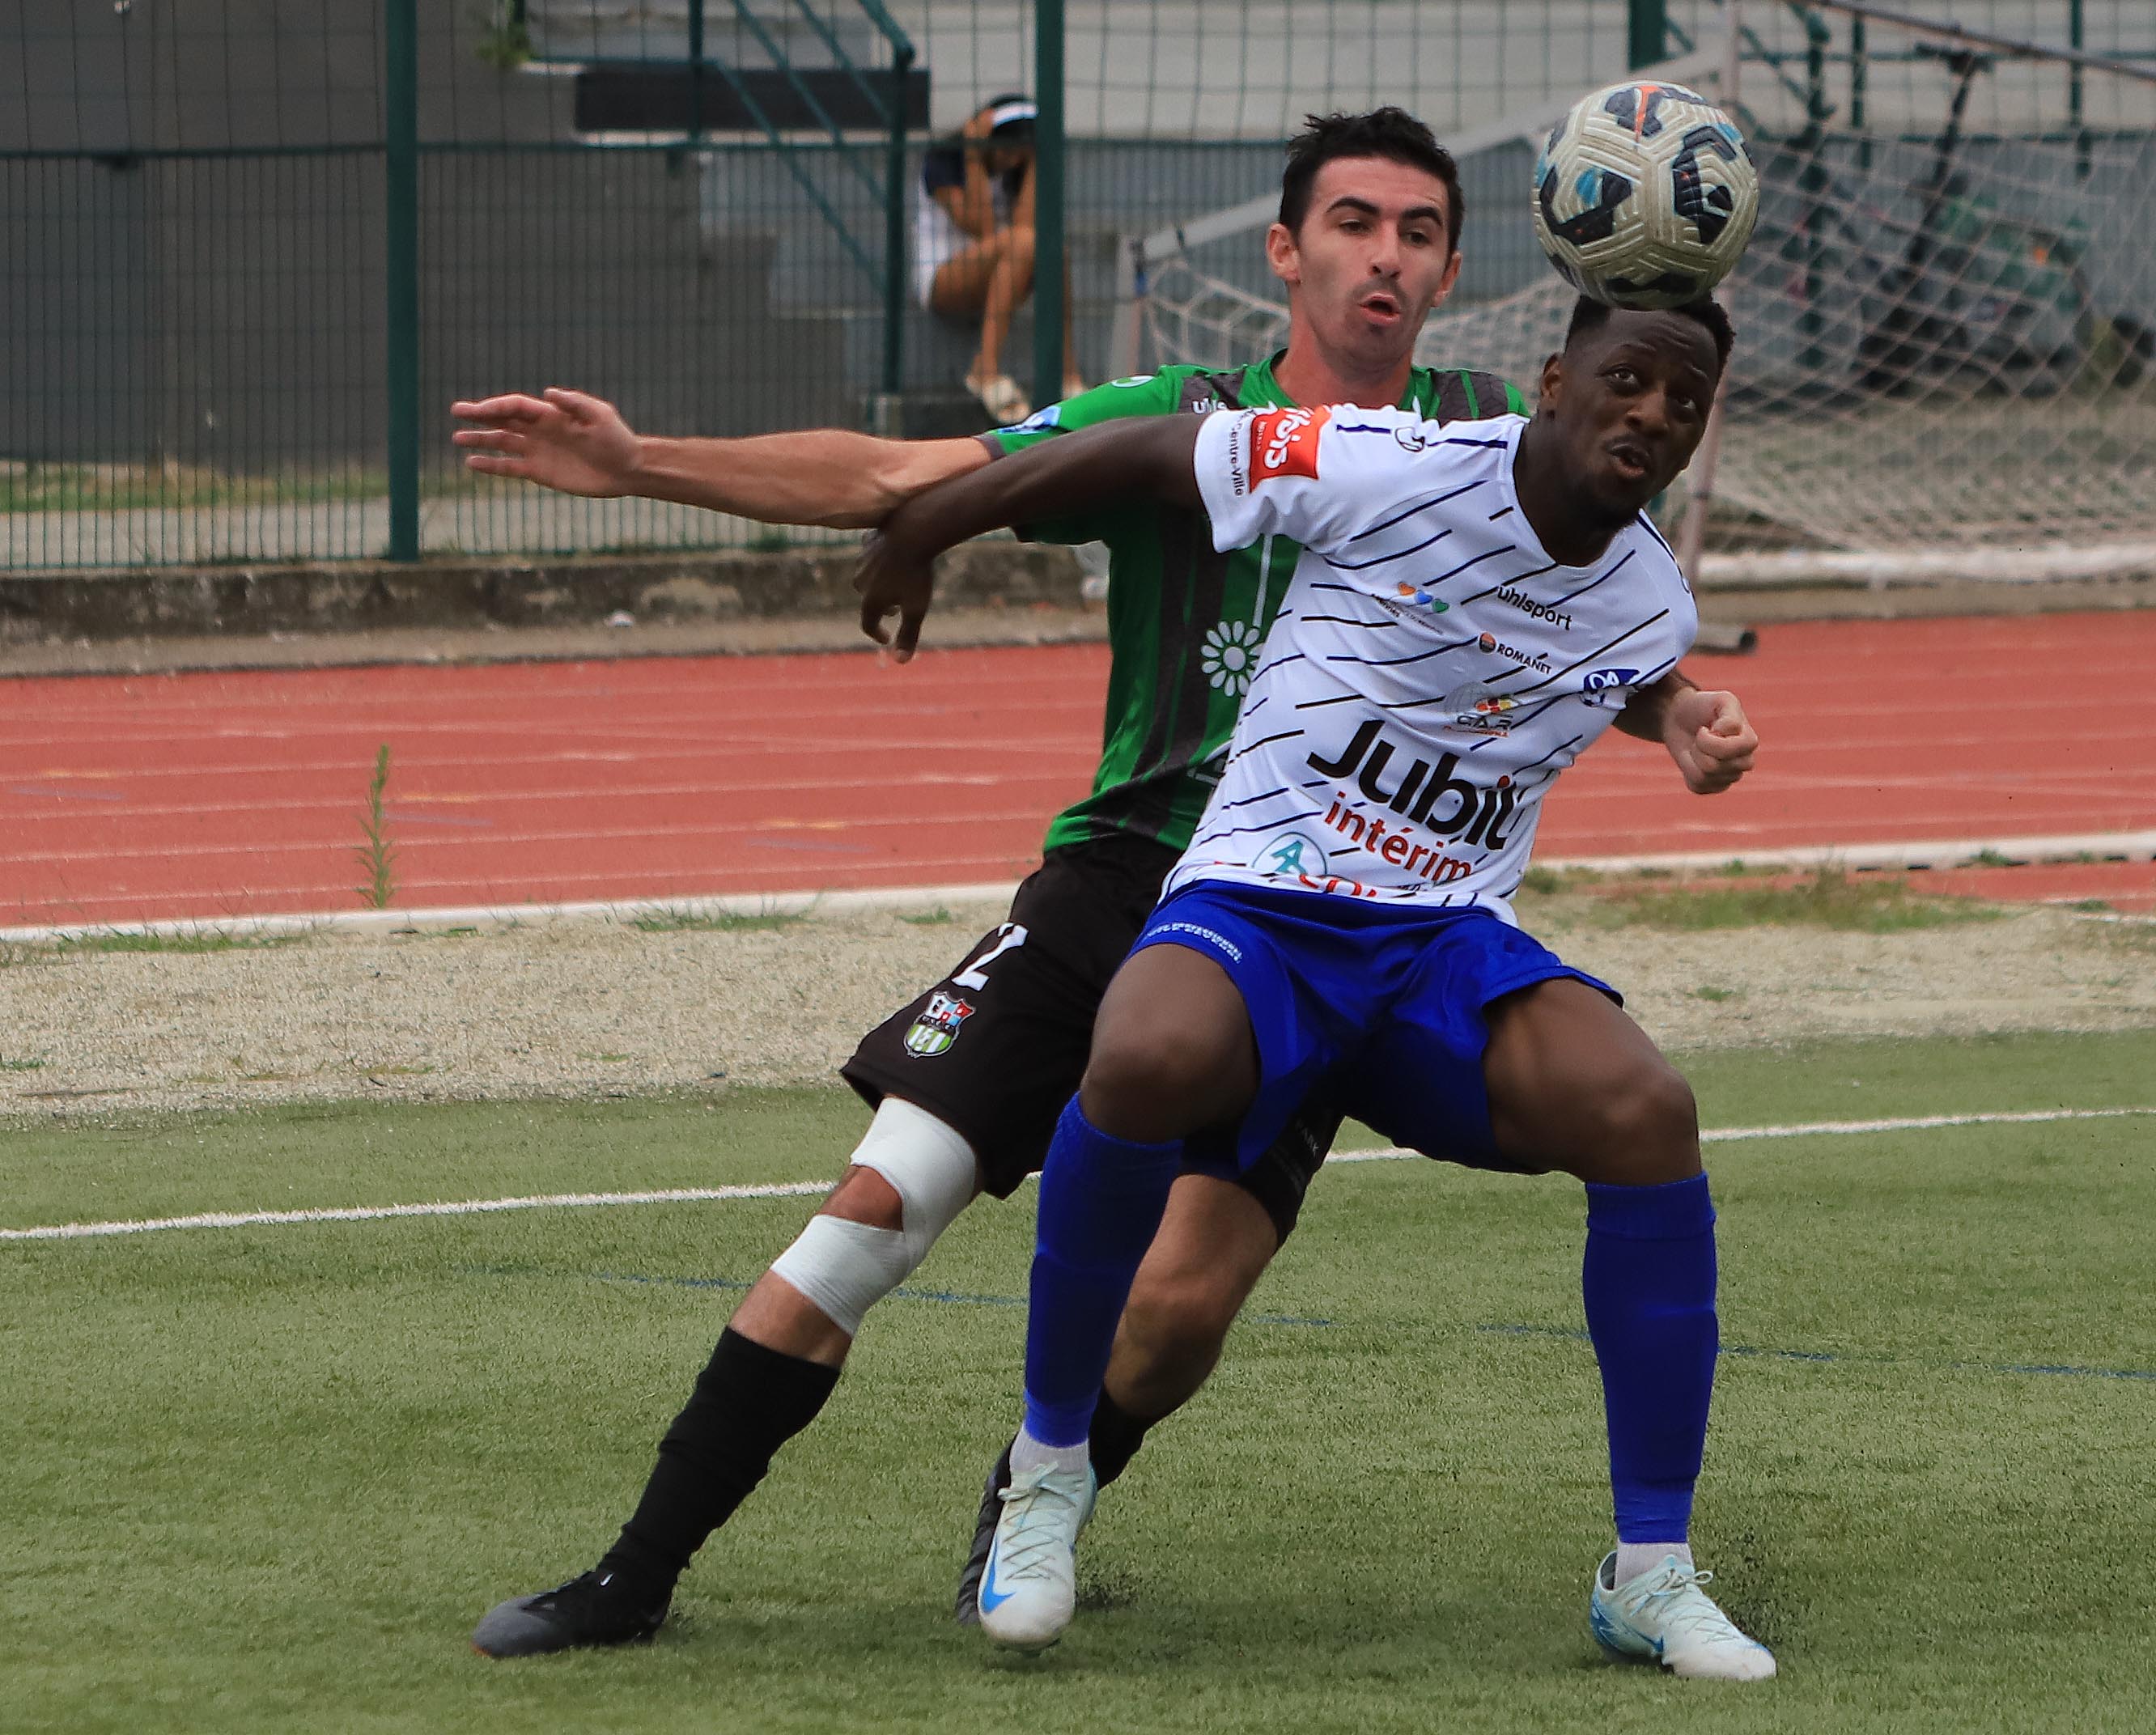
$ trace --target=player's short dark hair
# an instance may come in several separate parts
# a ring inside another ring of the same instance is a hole
[[[1458,250],[1466,208],[1455,162],[1424,123],[1399,106],[1388,105],[1362,114],[1306,115],[1305,130],[1290,141],[1282,181],[1279,222],[1296,234],[1307,212],[1316,176],[1324,163],[1341,158],[1382,157],[1426,171],[1443,183],[1447,192],[1448,252]]]
[[[1714,341],[1718,372],[1725,368],[1734,344],[1734,330],[1724,308],[1710,295],[1666,311],[1702,326]],[[1617,309],[1584,295],[1576,300],[1566,331],[1563,348],[1568,352],[1576,341],[1603,327]]]

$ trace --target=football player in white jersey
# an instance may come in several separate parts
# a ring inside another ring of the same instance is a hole
[[[1182,1166],[1250,1163],[1314,1091],[1399,1143],[1451,1160],[1524,1174],[1563,1170],[1587,1183],[1584,1307],[1603,1375],[1618,1539],[1590,1588],[1592,1630],[1604,1646],[1696,1676],[1761,1680],[1775,1663],[1705,1594],[1687,1537],[1717,1349],[1713,1219],[1690,1089],[1604,986],[1520,932],[1511,909],[1546,788],[1610,722],[1666,744],[1691,788],[1712,793],[1749,769],[1757,739],[1733,694],[1699,691],[1676,671],[1697,624],[1686,580],[1643,508],[1682,470],[1699,442],[1732,338],[1718,305],[1632,313],[1583,301],[1543,375],[1537,415],[1438,425],[1398,411],[1273,409],[1075,434],[920,496],[896,511],[865,557],[865,577],[883,583],[968,535],[1133,491],[1207,508],[1220,547],[1283,534],[1305,548],[1237,726],[1228,770],[1163,899],[1104,998],[1082,1086],[1064,1112],[1043,1174],[1026,1355],[1025,1416],[978,1604],[989,1637],[1020,1650],[1054,1643],[1074,1611],[1074,1541],[1093,1503],[1086,1426],[1126,1292]]]

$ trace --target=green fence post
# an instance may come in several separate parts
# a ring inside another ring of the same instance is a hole
[[[1666,57],[1666,0],[1629,0],[1628,67],[1635,70],[1656,64]]]
[[[387,0],[384,16],[385,67],[386,346],[390,526],[388,555],[393,561],[416,561],[419,555],[419,338],[418,269],[417,0]]]
[[[1035,223],[1034,403],[1040,406],[1057,401],[1062,395],[1065,195],[1065,13],[1063,0],[1037,0],[1034,18],[1036,32]]]
[[[893,47],[887,142],[883,322],[882,391],[895,395],[902,389],[902,343],[908,261],[906,245],[906,209],[909,190],[906,179],[906,110],[910,73],[916,54],[911,42]]]

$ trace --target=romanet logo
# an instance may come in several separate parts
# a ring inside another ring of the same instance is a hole
[[[1530,670],[1541,673],[1551,673],[1552,666],[1547,658],[1539,654],[1524,650],[1499,640],[1491,634],[1486,632],[1480,635],[1477,642],[1480,649],[1486,653],[1502,655]]]

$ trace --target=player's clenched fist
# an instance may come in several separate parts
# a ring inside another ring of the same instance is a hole
[[[1727,790],[1753,768],[1759,738],[1734,693],[1694,689],[1686,690],[1676,697],[1665,716],[1665,742],[1693,793],[1712,794]]]
[[[860,616],[862,631],[879,644],[891,646],[894,661],[910,661],[934,592],[933,557],[920,554],[905,537],[879,531],[866,539],[853,583],[863,599]],[[895,635],[884,624],[893,613],[900,618]]]

